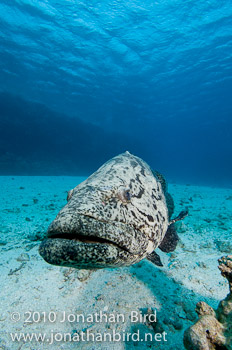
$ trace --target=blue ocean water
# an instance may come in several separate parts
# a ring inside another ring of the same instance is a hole
[[[49,174],[88,175],[105,161],[117,154],[128,150],[146,160],[152,167],[161,171],[172,181],[213,184],[231,186],[232,170],[232,145],[231,141],[232,123],[232,8],[230,0],[187,0],[109,1],[46,0],[42,1],[24,0],[0,0],[0,7],[0,165],[0,174]]]

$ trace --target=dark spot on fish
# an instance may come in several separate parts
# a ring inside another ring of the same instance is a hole
[[[158,211],[158,214],[162,221],[163,221],[164,223],[165,219],[161,213],[162,212]]]
[[[138,226],[138,227],[140,231],[143,227],[144,229],[144,224],[142,224]]]
[[[144,168],[145,167],[141,166],[141,170],[140,172],[144,177],[145,175],[145,173]]]
[[[141,188],[138,194],[139,195],[134,195],[134,197],[139,198],[141,198],[144,193],[144,189],[142,187],[142,190]]]
[[[105,176],[106,176],[113,177],[111,176],[115,173],[113,170],[113,173],[111,169],[110,169],[106,172]]]
[[[150,222],[154,222],[154,219],[151,215],[147,215],[147,217]]]
[[[155,193],[156,195],[156,190],[154,189],[153,188],[151,196],[153,200],[154,198],[157,202],[158,201],[162,199],[162,196],[160,195],[156,196]]]
[[[147,214],[143,212],[138,209],[138,210],[143,216],[148,218],[148,221],[153,222],[154,222],[154,218],[152,216],[148,215]]]
[[[141,184],[142,184],[140,180],[138,173],[136,176],[136,180]]]
[[[114,160],[115,164],[118,164],[123,162],[124,160],[120,157],[116,157]],[[106,164],[109,162],[110,162],[109,160]]]
[[[130,161],[131,166],[134,168],[138,166],[138,162],[137,164],[136,162],[132,160],[133,161]]]
[[[117,202],[113,202],[113,208],[116,209],[117,207]]]
[[[136,213],[135,215],[134,211],[131,211],[132,215],[136,218]]]
[[[143,212],[137,208],[137,209],[142,215],[146,217],[147,215]]]
[[[160,222],[159,216],[157,215],[156,214],[157,221]]]
[[[153,206],[156,211],[157,209],[157,207],[155,203],[153,203]]]

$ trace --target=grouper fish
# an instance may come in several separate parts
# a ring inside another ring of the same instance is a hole
[[[166,183],[163,177],[157,172],[152,171],[148,164],[141,159],[127,152],[126,152],[113,158],[107,162],[83,182],[68,192],[67,204],[60,211],[48,228],[47,237],[40,245],[39,252],[46,262],[56,265],[72,267],[82,269],[91,269],[111,267],[128,266],[146,258],[156,264],[162,266],[160,256],[154,251],[158,246],[162,251],[169,252],[175,249],[178,239],[175,228],[175,222],[184,218],[187,214],[186,210],[182,211],[177,218],[170,220],[173,212],[173,201],[167,190]]]

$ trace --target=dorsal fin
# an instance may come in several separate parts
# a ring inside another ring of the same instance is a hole
[[[161,183],[162,189],[164,193],[167,191],[167,184],[165,179],[163,175],[157,171],[152,170],[152,172],[155,178]]]
[[[171,216],[173,215],[174,209],[175,208],[174,201],[170,193],[168,192],[166,192],[165,195],[166,202],[168,210],[168,217],[170,221]]]

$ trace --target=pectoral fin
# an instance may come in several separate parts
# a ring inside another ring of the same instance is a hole
[[[159,246],[158,248],[162,250],[162,251],[167,253],[175,250],[176,247],[178,242],[179,238],[176,232],[176,229],[174,224],[171,224],[168,228],[168,229],[165,235],[163,240]]]
[[[160,257],[154,250],[152,253],[147,256],[147,259],[153,263],[158,266],[161,266],[162,268],[163,265],[161,261]]]
[[[170,221],[169,225],[171,225],[178,221],[183,220],[188,214],[188,208],[186,208],[186,209],[180,212],[178,216]]]

